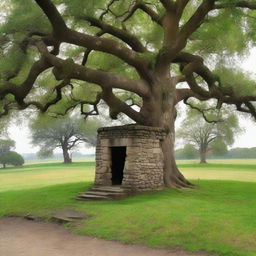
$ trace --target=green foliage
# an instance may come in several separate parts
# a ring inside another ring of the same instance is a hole
[[[186,144],[183,148],[175,151],[175,155],[176,159],[194,159],[198,157],[198,151],[194,146],[190,144]]]
[[[13,47],[8,48],[7,52],[4,57],[0,58],[0,74],[3,76],[5,76],[11,73],[16,71],[21,66],[25,63],[27,59],[27,55],[23,52],[19,46],[15,45],[11,46]]]
[[[7,165],[20,166],[24,164],[24,160],[22,156],[16,152],[12,151],[8,151],[8,152],[1,154],[0,155],[0,163],[3,164],[4,168]]]
[[[14,37],[18,39],[24,39],[24,32],[34,31],[49,32],[51,28],[50,24],[46,18],[37,4],[32,0],[24,0],[20,1],[16,0],[10,0],[10,6],[11,10],[9,11],[10,13],[1,28],[0,32],[4,34],[13,34]]]
[[[75,0],[66,0],[62,1],[58,0],[53,1],[58,4],[65,4],[67,7],[64,12],[67,15],[69,15],[77,17],[83,15],[94,16],[96,12],[97,12],[105,7],[106,1],[104,0],[96,0],[98,1],[90,0],[85,1]]]
[[[212,60],[217,60],[221,64],[216,68],[215,72],[220,78],[223,92],[232,93],[239,96],[256,94],[253,82],[246,76],[234,69],[228,69],[227,59],[231,56],[239,57],[248,51],[249,47],[254,44],[256,36],[255,21],[255,12],[238,8],[229,8],[222,10],[213,10],[206,16],[205,21],[192,36],[183,50],[187,52],[195,53],[204,57],[206,62],[212,64]],[[84,20],[84,16],[99,18],[104,9],[108,7],[110,11],[102,17],[102,21],[128,32],[137,37],[140,41],[150,51],[140,55],[149,61],[149,66],[153,69],[155,65],[157,54],[167,50],[163,44],[163,28],[152,21],[151,17],[140,9],[129,19],[123,22],[129,12],[137,1],[130,0],[124,1],[114,1],[110,7],[107,0],[90,0],[86,1],[74,0],[52,0],[55,4],[70,28],[93,35],[100,30]],[[29,32],[36,31],[47,33],[51,33],[52,29],[48,20],[34,0],[7,0],[1,4],[3,16],[7,18],[0,22],[0,55],[0,87],[5,85],[4,81],[12,73],[18,76],[10,81],[20,85],[26,78],[33,62],[39,58],[32,46],[26,52],[24,40]],[[68,86],[62,90],[62,100],[48,109],[48,113],[56,112],[62,114],[82,100],[94,100],[101,90],[94,84],[74,80],[70,81],[74,87]],[[96,51],[92,51],[86,65],[91,68],[117,73],[133,79],[140,79],[134,68],[118,58],[106,53]],[[51,68],[37,79],[26,100],[37,100],[44,104],[54,99],[57,92],[52,90],[59,82],[55,79]],[[66,60],[62,73],[62,79],[67,78],[71,71],[73,63],[81,64],[85,48],[79,46],[69,45],[62,43],[60,57]],[[180,21],[181,26],[189,20],[202,1],[201,0],[189,1]],[[149,2],[142,1],[161,17],[164,13],[164,9],[160,1],[154,0]],[[101,37],[114,39],[119,43],[125,45],[122,41],[106,33]],[[118,92],[118,98],[126,98],[127,92]],[[172,74],[180,73],[178,69],[173,63],[172,68]],[[217,4],[230,3],[230,1],[219,0]],[[135,97],[136,102],[140,101]],[[12,101],[8,97],[7,101]]]
[[[206,56],[213,53],[216,54],[220,54],[219,57],[222,58],[225,56],[229,56],[237,53],[242,54],[248,49],[248,39],[244,25],[245,20],[244,11],[240,9],[236,8],[226,8],[228,9],[213,11],[215,12],[210,13],[206,20],[200,28],[194,33],[192,37],[194,40],[191,41],[188,48],[192,51],[197,51]]]
[[[212,142],[210,148],[211,146],[211,151],[212,155],[219,156],[226,155],[228,153],[228,149],[226,144],[222,139],[218,138]]]
[[[241,96],[249,95],[256,96],[255,83],[251,78],[251,74],[249,74],[233,68],[227,68],[224,66],[218,66],[215,70],[215,74],[220,78],[221,82],[221,88],[224,93],[228,93],[232,95]]]
[[[37,155],[40,159],[44,159],[53,157],[53,149],[51,148],[42,148],[37,152]]]
[[[8,139],[9,140],[0,139],[0,155],[10,152],[11,149],[15,147],[15,141]]]

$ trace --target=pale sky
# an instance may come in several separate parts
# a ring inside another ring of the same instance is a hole
[[[16,141],[16,151],[19,153],[36,153],[38,150],[38,148],[34,147],[30,144],[29,132],[28,128],[24,125],[16,126],[18,125],[14,125],[9,129],[10,133],[10,138]],[[236,140],[232,147],[256,147],[256,123],[249,118],[240,118],[240,126],[246,131],[242,134],[237,136]],[[243,62],[241,66],[243,69],[252,73],[252,77],[256,80],[256,72],[255,68],[256,60],[256,48],[252,49],[249,57]],[[90,154],[94,153],[94,148],[87,148],[83,147],[80,151],[81,153]]]

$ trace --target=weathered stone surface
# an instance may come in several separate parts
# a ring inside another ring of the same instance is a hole
[[[111,159],[111,147],[126,147],[126,158],[123,173],[123,178],[121,187],[127,191],[146,191],[160,189],[163,187],[163,166],[162,162],[163,158],[163,154],[160,145],[166,133],[159,127],[151,127],[136,125],[125,125],[127,126],[109,127],[105,127],[98,129],[98,138],[96,152],[96,168],[95,185],[111,185],[112,172],[111,167],[112,166]]]

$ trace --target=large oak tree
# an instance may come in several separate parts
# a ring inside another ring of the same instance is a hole
[[[0,92],[1,108],[1,115],[6,115],[14,109],[37,108],[44,112],[65,112],[81,104],[81,113],[88,114],[97,113],[97,104],[103,100],[109,106],[111,118],[116,118],[121,112],[140,125],[163,127],[167,134],[162,144],[162,150],[164,154],[164,182],[167,187],[185,187],[190,185],[177,168],[174,157],[174,124],[177,113],[175,107],[181,100],[190,105],[189,98],[195,98],[201,101],[209,101],[220,109],[224,104],[233,105],[238,110],[256,116],[255,106],[256,94],[255,86],[246,75],[242,75],[226,68],[216,68],[217,63],[228,66],[229,55],[237,56],[254,44],[255,34],[256,1],[218,0],[102,0],[93,1],[69,0],[26,0],[22,1],[6,0],[1,2],[4,17],[1,21],[1,62],[0,66],[1,78]],[[86,112],[83,107],[87,104],[92,104],[92,109]]]

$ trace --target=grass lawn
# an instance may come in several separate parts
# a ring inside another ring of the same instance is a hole
[[[17,189],[21,190],[34,188],[57,184],[72,183],[72,182],[93,181],[94,177],[95,162],[77,162],[69,165],[61,163],[42,163],[38,164],[24,165],[23,167],[17,168],[0,169],[0,192],[3,191]]]
[[[0,216],[15,214],[33,214],[48,217],[53,210],[70,208],[82,211],[93,217],[86,219],[83,225],[76,228],[76,232],[109,239],[113,239],[131,243],[142,243],[153,247],[182,248],[191,251],[197,251],[202,250],[214,253],[214,255],[238,256],[256,256],[256,182],[256,161],[246,165],[244,162],[236,162],[234,166],[229,167],[223,162],[219,164],[215,162],[205,167],[201,165],[180,162],[180,167],[186,177],[194,178],[193,182],[200,185],[198,189],[190,190],[175,190],[166,189],[162,191],[133,197],[120,201],[98,202],[81,202],[73,199],[78,192],[84,191],[92,184],[94,164],[92,161],[86,163],[76,163],[66,166],[62,164],[38,164],[4,170],[0,170],[0,186],[2,191],[0,195]],[[241,182],[249,179],[249,174],[252,182]],[[236,181],[224,180],[233,177]]]

